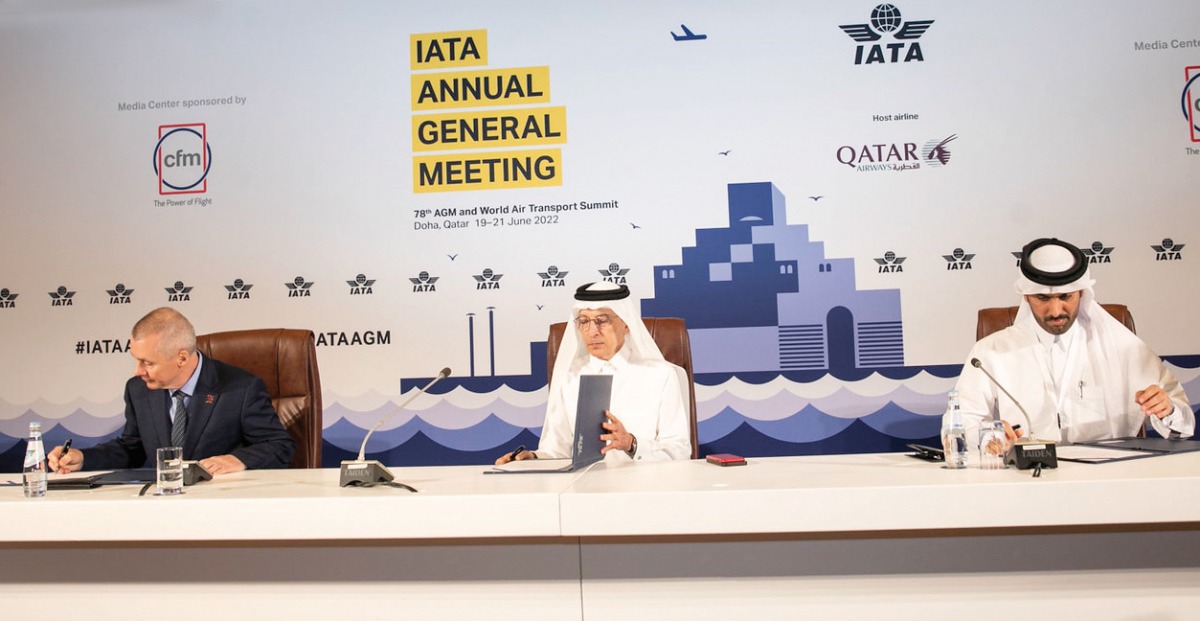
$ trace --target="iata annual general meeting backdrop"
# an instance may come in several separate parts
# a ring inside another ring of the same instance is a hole
[[[1141,334],[1200,400],[1200,334],[1193,326],[1200,247],[1200,5],[1192,1],[653,2],[187,1],[160,3],[43,0],[0,3],[0,197],[4,240],[0,245],[0,451],[5,469],[15,469],[29,420],[41,420],[51,444],[72,436],[81,447],[114,435],[122,425],[122,385],[132,373],[128,329],[143,313],[166,304],[182,310],[202,332],[277,326],[314,330],[324,391],[325,464],[356,451],[364,432],[443,366],[455,373],[374,435],[368,451],[389,465],[484,463],[517,444],[535,445],[546,402],[544,345],[548,324],[566,319],[575,286],[600,279],[629,284],[645,315],[685,317],[694,347],[702,450],[764,455],[894,450],[936,436],[939,414],[971,343],[978,308],[1015,304],[1016,252],[1034,237],[1057,236],[1087,249],[1100,300],[1129,304]]]

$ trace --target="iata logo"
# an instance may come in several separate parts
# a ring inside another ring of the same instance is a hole
[[[902,265],[907,257],[899,257],[891,250],[885,252],[883,258],[875,258],[874,261],[878,264],[878,273],[896,273],[903,272]]]
[[[288,297],[310,297],[311,295],[310,288],[316,283],[312,282],[306,282],[302,276],[297,276],[293,282],[285,283],[285,285],[288,289]]]
[[[1156,254],[1155,261],[1165,261],[1182,260],[1181,253],[1185,245],[1174,242],[1171,238],[1164,238],[1160,245],[1150,245]]]
[[[8,288],[0,289],[0,308],[15,308],[15,300],[18,296],[18,293],[12,293]]]
[[[227,299],[231,300],[240,299],[250,299],[249,292],[253,285],[245,283],[242,279],[239,278],[234,281],[232,285],[226,285],[224,286],[227,291]]]
[[[426,292],[433,292],[437,290],[435,284],[440,277],[432,276],[426,271],[421,271],[416,278],[408,278],[413,285],[413,293]]]
[[[604,281],[616,284],[626,284],[626,275],[630,270],[627,268],[621,268],[619,264],[614,262],[609,264],[606,270],[598,270]]]
[[[565,278],[569,273],[566,271],[560,271],[556,265],[551,265],[547,267],[545,272],[537,272],[542,280],[541,287],[565,287]]]
[[[52,306],[73,306],[73,296],[77,293],[74,291],[70,291],[64,286],[59,286],[56,291],[48,292],[52,300]]]
[[[206,123],[190,124],[162,125],[158,129],[158,141],[154,149],[153,160],[154,171],[157,177],[160,195],[198,194],[206,193],[207,188],[207,177],[211,168],[212,158],[211,147],[207,140]]]
[[[975,254],[967,253],[961,248],[955,248],[950,255],[942,255],[944,259],[948,262],[947,266],[947,270],[972,270],[972,261]]]
[[[113,288],[115,289],[105,290],[110,297],[109,304],[127,304],[131,303],[131,296],[134,291],[133,289],[128,289],[123,283],[119,283]]]
[[[365,275],[360,273],[354,280],[346,281],[350,288],[349,295],[368,295],[373,294],[372,287],[376,280],[372,279],[368,279]]]
[[[172,287],[164,288],[168,295],[168,302],[175,302],[190,301],[190,293],[193,287],[187,286],[181,281],[176,281]]]
[[[1088,259],[1089,264],[1104,263],[1111,263],[1111,254],[1116,247],[1106,247],[1101,241],[1096,241],[1091,244],[1090,248],[1082,248],[1081,251]]]
[[[483,270],[482,274],[473,276],[476,282],[477,290],[492,289],[499,289],[499,282],[503,275],[494,273],[490,268]]]
[[[924,57],[918,40],[929,28],[935,20],[911,20],[907,22],[902,22],[900,10],[893,4],[879,4],[871,11],[869,23],[843,25],[839,26],[848,35],[860,44],[856,48],[854,65],[922,61]],[[883,44],[877,43],[886,35],[890,35],[896,42]]]

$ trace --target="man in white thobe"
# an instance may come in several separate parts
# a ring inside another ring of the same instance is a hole
[[[1014,324],[975,343],[956,385],[969,441],[975,443],[981,422],[1003,419],[1012,439],[1027,433],[1040,440],[1070,443],[1136,436],[1147,421],[1162,437],[1188,437],[1194,433],[1195,417],[1182,386],[1148,346],[1096,302],[1087,259],[1076,246],[1054,239],[1037,239],[1023,248],[1020,275],[1015,285],[1022,298]],[[986,369],[1014,398],[1009,398],[983,373]],[[1028,423],[1016,402],[1028,412]],[[1015,425],[1033,428],[1011,430]],[[971,365],[977,359],[982,370]]]
[[[613,375],[610,407],[601,437],[607,444],[601,450],[607,462],[690,459],[692,449],[688,414],[690,407],[686,371],[666,361],[645,326],[626,286],[600,282],[579,287],[568,326],[555,360],[546,416],[537,451],[516,451],[514,459],[568,458],[573,439],[580,376],[586,374]],[[506,454],[495,461],[500,465],[514,458],[514,454]]]

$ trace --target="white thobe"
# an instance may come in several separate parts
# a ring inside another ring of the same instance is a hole
[[[1001,419],[1028,427],[1026,434],[1038,439],[1060,442],[1079,442],[1137,435],[1146,420],[1164,437],[1173,431],[1187,437],[1194,433],[1195,418],[1181,384],[1142,340],[1128,330],[1112,331],[1104,338],[1091,329],[1082,313],[1057,345],[1051,335],[1030,320],[1002,330],[977,342],[966,360],[978,358],[986,370],[1023,406],[1030,419],[1028,424],[1017,405],[991,382],[982,371],[965,364],[956,386],[970,443],[977,441],[979,424],[998,414]],[[1164,419],[1143,414],[1135,399],[1136,393],[1152,384],[1160,385],[1171,399],[1176,409]],[[1060,347],[1057,373],[1053,372],[1051,347]]]
[[[623,423],[627,431],[637,438],[638,448],[632,460],[657,460],[690,459],[691,447],[688,405],[682,397],[681,381],[686,382],[686,373],[682,368],[667,362],[631,362],[624,347],[607,362],[591,356],[581,369],[569,374],[564,383],[556,376],[548,399],[546,416],[537,453],[540,458],[570,458],[570,450],[574,437],[575,416],[579,390],[579,376],[583,374],[613,374],[613,383],[609,411]],[[613,450],[606,454],[606,461],[630,461],[630,457],[625,451]],[[608,433],[600,428],[598,434]]]

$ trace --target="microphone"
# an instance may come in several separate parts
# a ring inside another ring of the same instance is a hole
[[[1026,410],[982,364],[978,358],[971,358],[970,364],[984,373],[987,378],[1015,404],[1023,416],[1030,435],[1016,440],[1006,456],[1005,463],[1014,465],[1022,470],[1036,467],[1040,472],[1040,468],[1057,468],[1057,461],[1055,445],[1053,441],[1038,440],[1032,437],[1034,428]]]
[[[423,394],[433,385],[451,374],[450,368],[445,366],[432,380],[401,404],[387,416],[374,425],[368,432],[361,444],[357,459],[353,460],[345,460],[341,462],[340,487],[355,485],[371,486],[378,484],[392,484],[394,477],[390,471],[378,461],[365,459],[365,449],[370,436],[380,427],[401,411],[416,398]],[[413,491],[417,491],[407,486],[402,486]]]

